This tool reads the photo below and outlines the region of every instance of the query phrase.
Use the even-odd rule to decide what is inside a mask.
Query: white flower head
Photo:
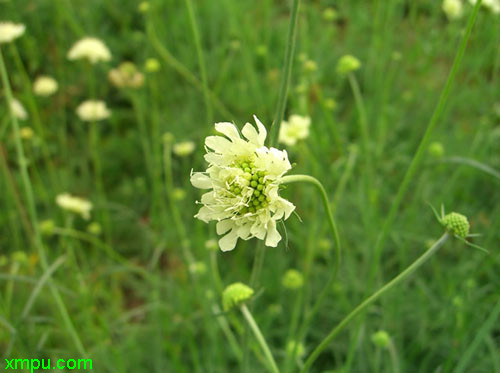
[[[34,82],[33,86],[33,90],[36,95],[46,97],[51,95],[55,93],[58,89],[58,85],[57,81],[53,78],[49,76],[44,76],[42,75],[37,78]]]
[[[296,144],[298,140],[306,139],[309,135],[309,129],[311,121],[310,117],[306,117],[298,115],[291,115],[287,121],[282,121],[279,133],[278,141],[287,145],[292,146]]]
[[[101,61],[109,61],[111,58],[111,54],[109,50],[105,44],[99,39],[90,37],[87,37],[80,40],[73,45],[69,51],[67,57],[69,60],[88,59],[90,63],[94,64]]]
[[[11,42],[24,34],[25,30],[25,24],[18,24],[8,21],[6,22],[0,22],[0,44],[7,43]]]
[[[205,160],[210,164],[205,172],[191,172],[191,183],[197,188],[210,190],[201,197],[202,206],[195,217],[205,222],[217,221],[216,229],[218,235],[224,235],[219,241],[219,246],[222,251],[233,250],[239,238],[246,240],[255,237],[265,241],[265,246],[276,247],[281,238],[276,228],[277,221],[288,218],[295,208],[293,204],[279,196],[280,179],[291,167],[286,151],[264,146],[267,131],[262,123],[254,116],[257,125],[257,129],[248,122],[241,131],[243,139],[233,123],[215,123],[215,129],[224,136],[208,136],[205,141],[206,153]]]
[[[461,18],[463,14],[463,6],[461,0],[443,0],[442,7],[443,10],[449,20],[452,20]]]
[[[83,121],[98,121],[106,119],[110,117],[111,111],[107,108],[106,103],[102,101],[92,100],[88,100],[83,102],[77,107],[76,111],[79,118]]]
[[[77,197],[71,195],[67,193],[57,195],[56,200],[57,205],[63,209],[80,215],[86,220],[90,219],[90,212],[92,209],[92,203],[84,199]]]
[[[15,117],[19,120],[25,120],[29,117],[27,112],[23,105],[22,106],[21,102],[14,98],[13,98],[10,104],[12,112],[13,112]]]
[[[500,0],[483,0],[481,5],[486,8],[489,9],[492,13],[496,14],[500,14]],[[473,5],[475,5],[477,0],[469,0],[469,2]]]

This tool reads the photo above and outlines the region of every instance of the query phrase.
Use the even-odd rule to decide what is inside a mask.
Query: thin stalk
[[[300,4],[300,0],[293,0],[290,21],[288,31],[287,43],[285,53],[284,63],[282,73],[282,77],[280,89],[277,106],[274,119],[271,127],[270,136],[270,146],[274,146],[276,143],[279,130],[284,115],[290,82],[295,46],[297,26],[298,14]]]
[[[203,92],[205,104],[206,112],[206,119],[207,123],[212,123],[213,119],[213,111],[211,102],[210,97],[210,93],[207,74],[205,61],[199,33],[198,26],[194,12],[192,0],[185,0],[186,6],[188,10],[189,20],[191,27],[193,35],[196,50],[203,88]]]
[[[38,252],[40,262],[44,272],[50,271],[41,233],[39,229],[33,190],[28,171],[27,161],[25,157],[24,150],[21,140],[18,121],[11,109],[10,114],[15,136],[15,144],[20,170],[22,182],[25,192],[28,210],[35,238],[35,245]],[[64,323],[68,331],[79,354],[83,356],[87,356],[85,349],[75,328],[72,322],[63,300],[58,290],[51,279],[48,282],[49,288],[59,309]],[[2,52],[0,48],[0,72],[6,97],[9,103],[13,101],[12,92]]]
[[[367,163],[367,168],[370,157],[369,146],[369,142],[368,125],[366,111],[360,88],[355,74],[351,72],[348,75],[348,80],[355,100],[356,108],[358,112],[359,118],[359,122],[362,144],[364,157]]]
[[[266,341],[254,319],[252,315],[244,303],[240,308],[240,309],[258,342],[269,364],[269,370],[273,373],[279,373],[279,370],[274,358]]]
[[[313,351],[307,359],[301,372],[302,373],[308,372],[312,365],[323,351],[344,328],[350,321],[375,302],[379,298],[407,278],[437,252],[438,249],[446,242],[449,237],[449,233],[444,233],[438,241],[401,273],[381,288],[366,299],[352,311],[334,328],[331,331]]]
[[[473,28],[482,0],[478,0],[468,21],[466,31],[463,37],[445,85],[435,110],[431,118],[423,137],[399,188],[397,194],[382,228],[374,249],[374,260],[368,283],[372,283],[379,266],[379,262],[383,247],[385,243],[397,213],[410,184],[420,165],[434,130],[440,119],[451,91],[452,86],[463,58],[467,44]]]

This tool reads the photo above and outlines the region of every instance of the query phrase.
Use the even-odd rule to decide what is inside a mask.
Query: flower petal
[[[229,233],[227,234],[219,240],[219,245],[220,249],[224,252],[233,250],[235,248],[238,238],[237,231],[238,230],[234,229]]]
[[[212,188],[212,182],[209,176],[204,173],[200,172],[195,172],[191,174],[191,176],[190,180],[193,186],[200,189],[208,189]]]
[[[278,243],[281,239],[281,235],[279,233],[276,228],[276,224],[274,220],[270,220],[268,225],[266,238],[265,245],[271,247],[276,247]]]
[[[225,122],[215,123],[215,127],[217,131],[225,135],[230,139],[234,141],[241,138],[236,127],[233,123]]]

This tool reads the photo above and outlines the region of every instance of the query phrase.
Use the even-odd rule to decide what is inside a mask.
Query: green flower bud
[[[282,279],[282,284],[285,288],[289,289],[294,290],[301,288],[303,286],[304,280],[302,273],[294,269],[291,269],[287,270]]]
[[[301,358],[305,353],[305,348],[302,342],[297,343],[296,341],[292,340],[287,343],[286,350],[287,355]]]
[[[241,304],[253,296],[254,290],[246,285],[240,282],[236,282],[228,286],[224,291],[222,297],[223,305],[225,312]]]
[[[185,199],[186,195],[186,191],[182,188],[174,188],[172,192],[172,198],[177,201],[181,201]]]
[[[147,12],[150,8],[150,6],[149,2],[145,1],[144,1],[140,3],[138,7],[139,12],[143,13]]]
[[[462,238],[464,238],[468,235],[470,227],[467,217],[461,214],[454,212],[452,212],[446,215],[445,215],[442,221],[443,224],[448,231]]]
[[[304,71],[308,72],[309,73],[315,72],[318,68],[318,67],[316,62],[312,60],[305,60],[303,64]]]
[[[190,271],[195,274],[199,275],[203,275],[207,272],[207,268],[205,263],[200,261],[197,261],[190,266]]]
[[[433,142],[429,145],[428,150],[429,154],[435,158],[439,158],[443,157],[444,153],[444,148],[441,142]]]
[[[390,338],[387,332],[383,330],[380,330],[372,335],[371,338],[372,342],[377,346],[382,348],[386,348],[389,344],[390,342]]]
[[[8,260],[6,256],[4,255],[0,255],[0,267],[5,266],[7,264]]]
[[[324,20],[327,21],[327,22],[336,20],[338,18],[338,14],[336,10],[333,8],[329,7],[325,9],[324,10],[322,15]]]
[[[13,262],[16,262],[22,264],[27,262],[28,260],[28,258],[25,252],[21,251],[16,251],[12,253],[11,258]]]
[[[351,55],[343,55],[338,62],[337,67],[337,72],[342,75],[344,75],[357,70],[361,67],[361,62],[355,57]]]
[[[175,138],[173,134],[169,132],[167,132],[163,134],[162,139],[164,143],[173,143],[173,142]]]
[[[330,110],[334,110],[336,109],[338,105],[336,101],[332,98],[327,98],[324,102],[325,107]]]
[[[46,219],[48,220],[43,220],[39,225],[40,231],[43,235],[50,236],[52,235],[54,231],[55,225],[54,221],[50,219]]]
[[[97,222],[91,222],[87,227],[87,232],[89,233],[97,236],[101,234],[102,233],[102,229],[101,225]]]
[[[145,71],[149,73],[154,73],[158,71],[159,71],[161,66],[159,61],[155,58],[148,58],[145,63]]]

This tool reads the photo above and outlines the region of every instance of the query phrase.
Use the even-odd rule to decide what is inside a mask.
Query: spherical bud
[[[337,67],[337,72],[342,75],[344,75],[357,70],[361,67],[361,62],[355,57],[351,55],[343,55],[338,62]]]
[[[302,273],[294,269],[291,269],[287,270],[282,279],[282,284],[285,288],[289,289],[294,290],[301,288],[303,286],[304,280]]]
[[[328,22],[334,21],[338,18],[338,14],[336,10],[333,8],[329,7],[323,10],[323,19]]]
[[[160,70],[161,66],[159,61],[155,58],[148,58],[145,63],[145,71],[149,73],[154,73]]]
[[[241,282],[237,282],[230,285],[224,290],[222,298],[224,310],[227,311],[241,304],[252,297],[254,293],[254,290]]]
[[[386,331],[382,330],[380,330],[372,335],[371,338],[372,342],[377,346],[381,348],[385,348],[389,346],[390,342],[390,337]]]
[[[297,343],[295,340],[292,340],[287,343],[286,350],[287,355],[300,358],[301,357],[305,354],[305,348],[302,342]]]
[[[102,233],[102,229],[101,225],[97,222],[91,222],[87,227],[87,232],[89,233],[97,236],[101,234]]]
[[[55,224],[53,220],[49,219],[41,221],[39,225],[40,232],[44,235],[49,236],[51,236],[53,233],[55,228]]]
[[[442,220],[443,225],[445,226],[448,231],[462,238],[464,238],[468,235],[470,227],[467,217],[461,214],[455,212],[451,212],[445,216]]]
[[[173,147],[173,153],[178,156],[181,157],[186,157],[193,153],[196,147],[195,143],[192,141],[184,141],[182,142],[176,143]]]
[[[443,146],[442,143],[438,142],[431,142],[433,143],[429,144],[428,150],[429,154],[435,158],[439,158],[443,157],[445,151]]]

